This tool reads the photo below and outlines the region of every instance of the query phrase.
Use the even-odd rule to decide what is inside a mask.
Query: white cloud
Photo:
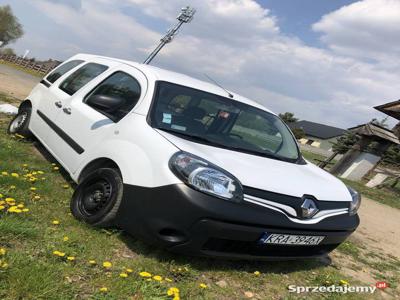
[[[334,51],[342,54],[371,59],[389,65],[394,63],[399,66],[397,62],[400,53],[400,0],[365,0],[343,7],[338,10],[324,16],[320,21],[313,25],[314,31],[323,33],[322,40]]]
[[[377,114],[371,107],[397,98],[400,87],[400,73],[392,69],[387,63],[397,50],[383,51],[370,46],[369,59],[377,50],[380,54],[378,63],[364,60],[365,55],[357,55],[357,45],[367,45],[361,40],[355,43],[344,44],[336,37],[351,32],[349,39],[356,34],[363,22],[350,23],[353,13],[345,10],[355,7],[347,6],[322,18],[313,28],[323,33],[323,38],[332,50],[307,46],[297,38],[287,37],[280,31],[277,20],[268,10],[251,0],[194,0],[189,3],[198,10],[192,23],[183,27],[180,33],[171,44],[167,45],[153,63],[204,79],[202,73],[207,73],[228,88],[262,103],[277,112],[292,111],[301,118],[322,122],[342,127],[348,127],[368,121]],[[187,4],[186,0],[157,1],[153,0],[82,0],[80,5],[63,5],[61,0],[56,3],[43,0],[37,0],[32,3],[59,26],[61,40],[41,42],[58,54],[72,53],[74,49],[142,61],[163,34],[154,30],[154,23],[160,23],[160,29],[175,22],[178,9]],[[381,26],[378,32],[374,27],[365,26],[363,35],[370,35],[378,39],[392,34],[392,26]],[[135,11],[134,16],[125,11],[128,6]],[[377,2],[394,6],[391,0]],[[338,16],[346,15],[344,26]],[[366,0],[367,4],[378,0]],[[68,51],[59,52],[65,46]],[[385,15],[383,8],[380,14]]]

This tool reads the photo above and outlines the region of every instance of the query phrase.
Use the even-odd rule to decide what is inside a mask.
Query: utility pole
[[[143,63],[145,64],[149,64],[159,52],[166,44],[171,42],[174,37],[177,33],[180,28],[184,23],[188,23],[192,21],[193,18],[196,11],[196,10],[188,6],[181,9],[181,13],[178,15],[177,19],[179,22],[172,28],[168,30],[165,36],[161,38],[159,45],[153,50]]]

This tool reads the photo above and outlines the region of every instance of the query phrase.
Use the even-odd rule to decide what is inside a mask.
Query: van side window
[[[95,78],[108,69],[108,66],[103,65],[95,63],[88,63],[83,66],[77,70],[69,76],[60,84],[59,88],[68,94],[72,95],[89,82]]]
[[[73,60],[61,65],[51,72],[46,78],[47,81],[51,83],[53,83],[62,76],[66,73],[80,64],[83,63],[83,60]]]
[[[136,79],[129,75],[123,72],[118,71],[106,79],[101,83],[90,93],[85,97],[84,102],[91,96],[99,95],[119,98],[123,100],[121,105],[115,110],[111,112],[102,111],[101,109],[93,107],[92,108],[112,119],[114,122],[118,122],[120,120],[132,110],[137,103],[140,97],[141,93],[141,88],[139,83]]]

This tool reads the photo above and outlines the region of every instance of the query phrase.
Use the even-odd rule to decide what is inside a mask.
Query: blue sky
[[[10,4],[26,30],[25,36],[12,46],[19,54],[29,49],[32,57],[65,59],[79,52],[93,53],[139,61],[143,60],[169,26],[175,22],[175,18],[180,7],[188,4],[194,6],[198,11],[193,22],[183,28],[172,44],[168,45],[156,59],[153,64],[204,79],[202,74],[206,73],[216,79],[229,89],[260,102],[276,112],[292,111],[300,118],[343,127],[349,127],[366,122],[375,117],[382,118],[383,114],[373,111],[372,106],[400,98],[400,74],[399,70],[400,40],[400,1],[396,0],[262,0],[171,0],[167,1],[149,0],[0,0],[0,5]]]

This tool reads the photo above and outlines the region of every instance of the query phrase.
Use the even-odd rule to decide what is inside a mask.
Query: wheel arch
[[[102,167],[103,168],[110,168],[117,169],[120,174],[122,179],[122,174],[121,169],[115,161],[109,158],[105,157],[100,157],[102,158],[97,158],[91,161],[85,165],[77,175],[77,181],[78,183],[86,176],[95,170]]]
[[[26,108],[32,108],[32,104],[31,100],[27,99],[25,100],[20,104],[18,108],[18,112],[22,111],[21,110],[21,109]]]

